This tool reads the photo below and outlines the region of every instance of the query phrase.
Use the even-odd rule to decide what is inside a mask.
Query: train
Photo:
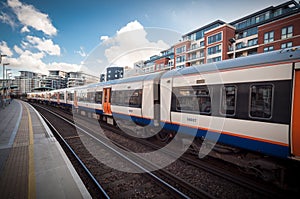
[[[201,141],[209,134],[211,137],[218,135],[217,143],[221,145],[245,150],[268,156],[284,159],[300,160],[300,46],[217,62],[188,67],[180,69],[165,71],[92,84],[83,86],[42,92],[32,92],[27,95],[28,100],[75,110],[75,112],[93,115],[98,119],[112,125],[118,126],[118,121],[129,121],[140,127],[147,126],[149,130],[161,129],[156,137],[163,142],[169,142],[175,134],[188,135],[195,131],[194,137]]]

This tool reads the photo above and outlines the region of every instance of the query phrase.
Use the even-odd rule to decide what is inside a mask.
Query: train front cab
[[[293,156],[299,160],[300,160],[300,62],[296,63],[295,62],[294,79],[294,85],[293,100],[292,119],[292,125],[291,140],[292,144],[291,151]]]

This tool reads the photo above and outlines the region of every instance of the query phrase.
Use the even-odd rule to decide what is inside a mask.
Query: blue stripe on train
[[[136,123],[143,125],[153,125],[153,120],[145,118],[134,116],[132,116],[120,113],[113,113],[113,115],[114,119],[118,119],[117,118],[130,121],[134,121]]]
[[[203,130],[201,129],[192,128],[192,127],[181,126],[177,124],[173,124],[161,122],[161,124],[165,129],[172,130],[177,130],[182,133],[192,135],[196,135],[196,137],[205,137],[212,140],[216,140],[221,143],[246,149],[266,154],[283,158],[285,158],[289,156],[289,147],[287,146],[283,146],[266,142],[239,137],[226,134],[221,134],[217,132]]]
[[[99,114],[103,114],[103,110],[96,109],[87,107],[79,106],[78,105],[78,109],[81,110],[94,113]]]
[[[235,136],[224,134],[219,135],[219,132],[208,131],[201,129],[199,129],[183,126],[177,124],[173,124],[161,122],[161,124],[165,129],[170,130],[177,132],[177,131],[185,134],[194,135],[196,134],[196,137],[203,137],[207,136],[207,138],[211,138],[213,140],[217,139],[218,142],[250,150],[255,151],[266,154],[283,158],[289,157],[289,146],[283,146],[265,142]],[[131,120],[137,123],[145,125],[153,125],[153,120],[145,118],[118,113],[113,113],[113,116],[115,119],[118,118],[126,120]],[[78,108],[81,110],[87,111],[99,114],[103,114],[103,111],[101,110],[79,106]]]

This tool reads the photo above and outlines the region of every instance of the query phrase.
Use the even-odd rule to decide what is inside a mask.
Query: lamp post
[[[6,57],[8,55],[2,54],[0,52],[0,65],[2,61],[2,57]]]
[[[9,88],[10,90],[9,85],[8,72],[9,71],[12,69],[6,69],[6,88],[7,86],[6,92],[6,96],[9,96],[10,96],[9,91],[10,91]],[[8,98],[9,98],[10,97],[8,97]]]
[[[8,63],[3,63],[3,79],[2,83],[3,93],[3,97],[5,97],[4,85],[5,83],[5,66],[10,64]]]

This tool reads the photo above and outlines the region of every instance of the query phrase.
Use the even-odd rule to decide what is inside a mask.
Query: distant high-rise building
[[[68,72],[67,75],[67,87],[73,87],[87,85],[85,84],[90,84],[99,82],[99,81],[98,77],[88,74],[81,72]]]
[[[105,74],[101,74],[100,77],[100,82],[105,82],[106,81],[105,76]]]
[[[108,67],[106,70],[106,81],[108,81],[118,79],[123,78],[124,70],[124,68],[122,67],[112,66],[114,67]]]
[[[18,88],[15,89],[13,94],[18,95],[19,95],[31,92],[34,88],[42,86],[41,85],[41,81],[43,77],[43,75],[42,74],[29,71],[20,71],[20,76],[15,76],[14,80],[12,80],[12,85],[14,85]]]

